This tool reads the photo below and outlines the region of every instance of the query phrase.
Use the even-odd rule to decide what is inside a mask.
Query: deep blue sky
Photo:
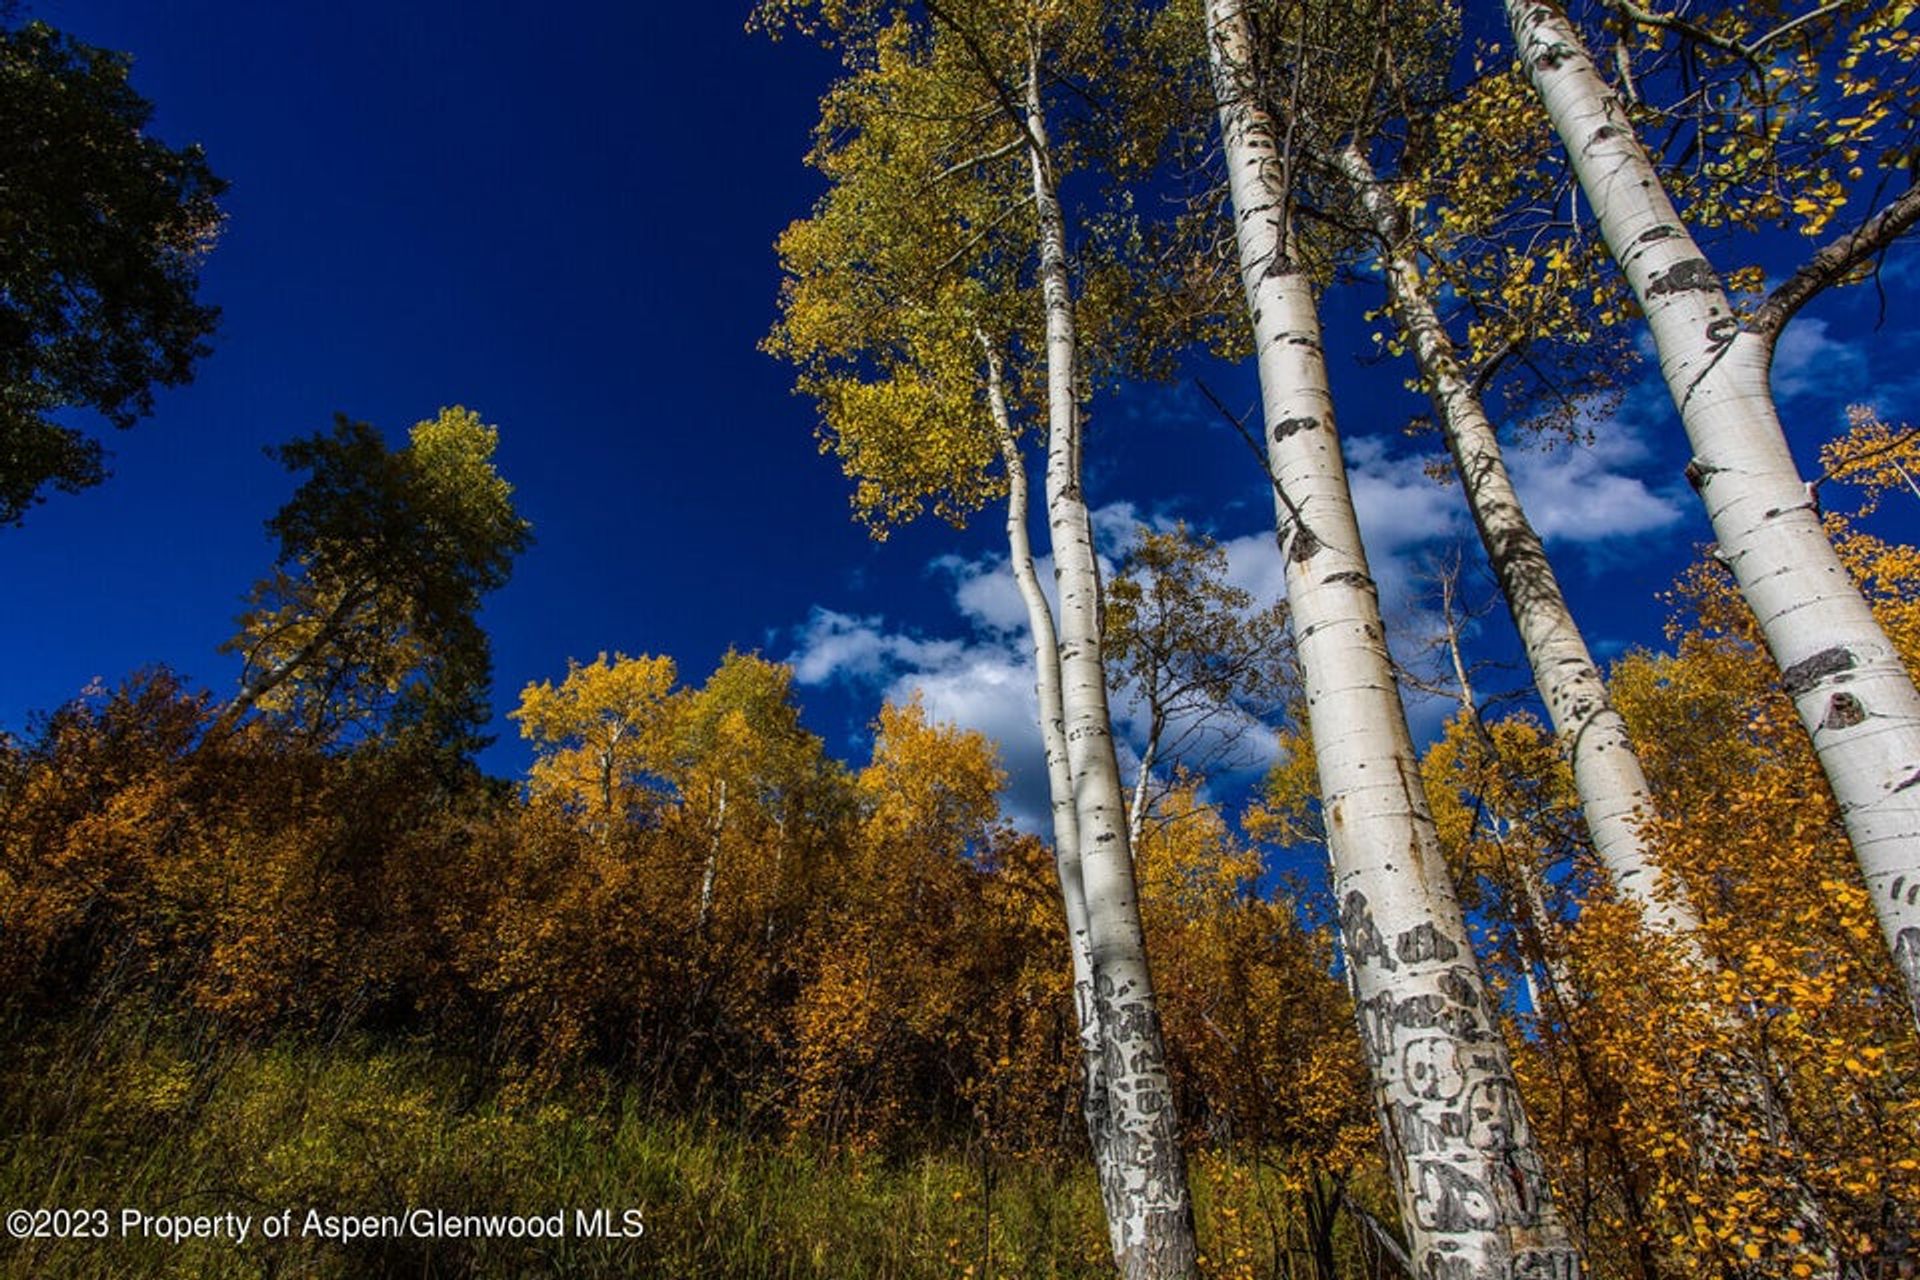
[[[848,520],[845,481],[813,444],[811,407],[788,394],[788,372],[755,349],[775,314],[774,236],[820,189],[802,162],[817,99],[836,64],[803,41],[772,42],[743,30],[744,6],[725,3],[604,5],[537,17],[529,6],[482,2],[301,5],[204,0],[38,0],[28,12],[94,44],[133,52],[135,86],[158,106],[154,131],[171,143],[199,140],[230,183],[227,230],[204,270],[204,295],[225,309],[216,348],[191,387],[163,394],[154,417],[112,438],[114,477],[102,488],[52,499],[0,536],[0,730],[144,663],[163,662],[224,693],[236,668],[215,649],[273,551],[261,527],[292,485],[262,447],[325,427],[336,409],[399,434],[446,403],[470,405],[503,430],[499,462],[539,540],[484,614],[496,648],[496,709],[507,711],[522,686],[604,649],[671,654],[697,683],[730,645],[799,661],[810,724],[850,753],[884,691],[923,688],[931,705],[999,734],[1015,767],[1030,765],[1017,641],[998,631],[1007,597],[989,570],[998,521],[961,536],[934,522],[877,545]],[[1534,455],[1519,465],[1587,625],[1607,652],[1658,640],[1658,592],[1709,532],[1678,472],[1686,454],[1663,396],[1640,393],[1606,426],[1599,451]],[[1265,482],[1191,389],[1149,388],[1095,407],[1089,492],[1112,516],[1186,517],[1230,541],[1243,582],[1274,581]],[[1466,533],[1457,497],[1422,478],[1396,369],[1351,359],[1369,296],[1332,301],[1333,370],[1376,568],[1392,593],[1421,555]],[[1898,316],[1876,331],[1870,294],[1824,302],[1788,332],[1780,386],[1803,467],[1852,399],[1912,418],[1920,344]],[[526,756],[504,719],[487,765],[517,774]],[[1219,375],[1235,403],[1253,403],[1245,371]],[[1489,651],[1506,646],[1498,614],[1485,625]]]

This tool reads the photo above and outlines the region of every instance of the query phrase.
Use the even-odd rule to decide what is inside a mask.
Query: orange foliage
[[[1500,970],[1527,987],[1516,1067],[1597,1275],[1791,1277],[1878,1266],[1920,1220],[1920,1104],[1911,1086],[1920,1056],[1862,881],[1808,743],[1728,573],[1705,561],[1681,579],[1670,654],[1633,653],[1612,672],[1613,699],[1628,720],[1657,801],[1644,827],[1664,874],[1701,914],[1705,967],[1642,931],[1635,911],[1611,899],[1588,861],[1568,783],[1543,730],[1523,716],[1496,723],[1484,739],[1458,721],[1427,759],[1437,817],[1459,869],[1479,880]],[[1830,528],[1889,630],[1915,663],[1920,559],[1830,516]],[[1543,901],[1529,904],[1523,872]]]

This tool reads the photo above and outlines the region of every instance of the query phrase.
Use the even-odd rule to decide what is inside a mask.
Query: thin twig
[[[1271,468],[1263,448],[1249,431],[1243,419],[1233,414],[1203,380],[1196,378],[1195,385],[1214,407],[1231,425],[1256,458],[1279,500],[1296,526],[1304,532],[1308,529],[1303,514],[1287,494]]]

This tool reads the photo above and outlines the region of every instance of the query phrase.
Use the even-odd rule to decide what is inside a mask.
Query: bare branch
[[[1877,253],[1883,252],[1920,220],[1920,187],[1910,187],[1864,223],[1821,248],[1790,277],[1770,294],[1746,325],[1749,331],[1763,338],[1770,356],[1783,328],[1806,303]]]
[[[1253,454],[1270,483],[1275,494],[1297,527],[1304,531],[1308,528],[1300,510],[1287,494],[1270,467],[1264,449],[1247,428],[1244,420],[1231,412],[1205,382],[1196,377],[1195,385],[1213,406],[1234,428]]]
[[[930,188],[957,174],[975,166],[987,164],[1012,154],[1030,145],[1025,137],[1020,137],[1004,145],[957,162],[926,179],[923,186]]]

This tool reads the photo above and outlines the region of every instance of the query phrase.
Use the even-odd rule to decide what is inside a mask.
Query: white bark
[[[721,855],[727,804],[727,782],[723,779],[718,782],[716,810],[711,826],[708,852],[704,863],[698,902],[697,929],[703,934],[710,921],[719,861]]]
[[[1427,805],[1351,503],[1327,383],[1311,280],[1290,256],[1277,129],[1251,92],[1252,38],[1240,0],[1208,0],[1207,16],[1243,279],[1252,320],[1292,620],[1306,689],[1343,941],[1393,1180],[1417,1275],[1455,1280],[1536,1276],[1575,1280],[1582,1262],[1555,1208]]]
[[[1686,473],[1705,503],[1719,546],[1760,626],[1835,796],[1916,1021],[1920,1021],[1920,709],[1920,692],[1831,547],[1810,493],[1791,458],[1769,387],[1768,340],[1743,328],[1715,272],[1680,221],[1621,104],[1596,71],[1571,23],[1551,0],[1505,0],[1519,55],[1549,113],[1611,251],[1641,303],[1694,455]]]
[[[1061,696],[1086,905],[1096,1013],[1103,1043],[1112,1166],[1118,1182],[1107,1208],[1117,1262],[1126,1280],[1193,1276],[1196,1256],[1192,1215],[1171,1087],[1145,948],[1127,832],[1124,789],[1115,752],[1101,646],[1101,586],[1089,515],[1081,487],[1079,406],[1075,386],[1077,338],[1066,260],[1064,225],[1040,101],[1037,58],[1026,79],[1026,127],[1040,242],[1039,273],[1045,307],[1049,438],[1046,483],[1050,536],[1059,591]]]
[[[1160,739],[1163,732],[1162,717],[1156,710],[1153,714],[1153,724],[1143,748],[1138,765],[1135,784],[1129,809],[1129,822],[1128,837],[1130,850],[1137,850],[1143,837],[1145,822],[1151,798],[1152,769],[1156,761]]]
[[[246,682],[239,693],[219,714],[204,736],[206,742],[226,737],[261,699],[304,670],[325,648],[336,640],[355,610],[367,602],[375,586],[369,577],[363,577],[347,589],[305,643],[293,654],[275,663]],[[247,665],[251,666],[254,652],[246,654]]]
[[[1026,610],[1035,661],[1037,703],[1047,771],[1056,871],[1061,891],[1070,944],[1076,1024],[1081,1051],[1084,1119],[1103,1200],[1113,1195],[1118,1186],[1108,1140],[1107,1090],[1101,1032],[1094,1000],[1093,964],[1080,862],[1079,838],[1062,700],[1059,649],[1052,609],[1036,573],[1028,526],[1028,481],[1024,462],[1006,404],[999,355],[982,334],[988,368],[988,405],[997,429],[1008,482],[1006,526],[1010,567]]]
[[[1637,820],[1652,813],[1651,792],[1621,715],[1612,706],[1603,680],[1568,605],[1539,536],[1527,519],[1507,469],[1498,435],[1471,380],[1466,375],[1406,239],[1403,216],[1360,149],[1351,142],[1335,159],[1364,206],[1370,226],[1383,243],[1389,289],[1435,407],[1478,532],[1523,645],[1535,683],[1570,766],[1595,851],[1616,892],[1635,906],[1645,927],[1664,936],[1689,939],[1698,933],[1699,919],[1681,894],[1664,891]]]

